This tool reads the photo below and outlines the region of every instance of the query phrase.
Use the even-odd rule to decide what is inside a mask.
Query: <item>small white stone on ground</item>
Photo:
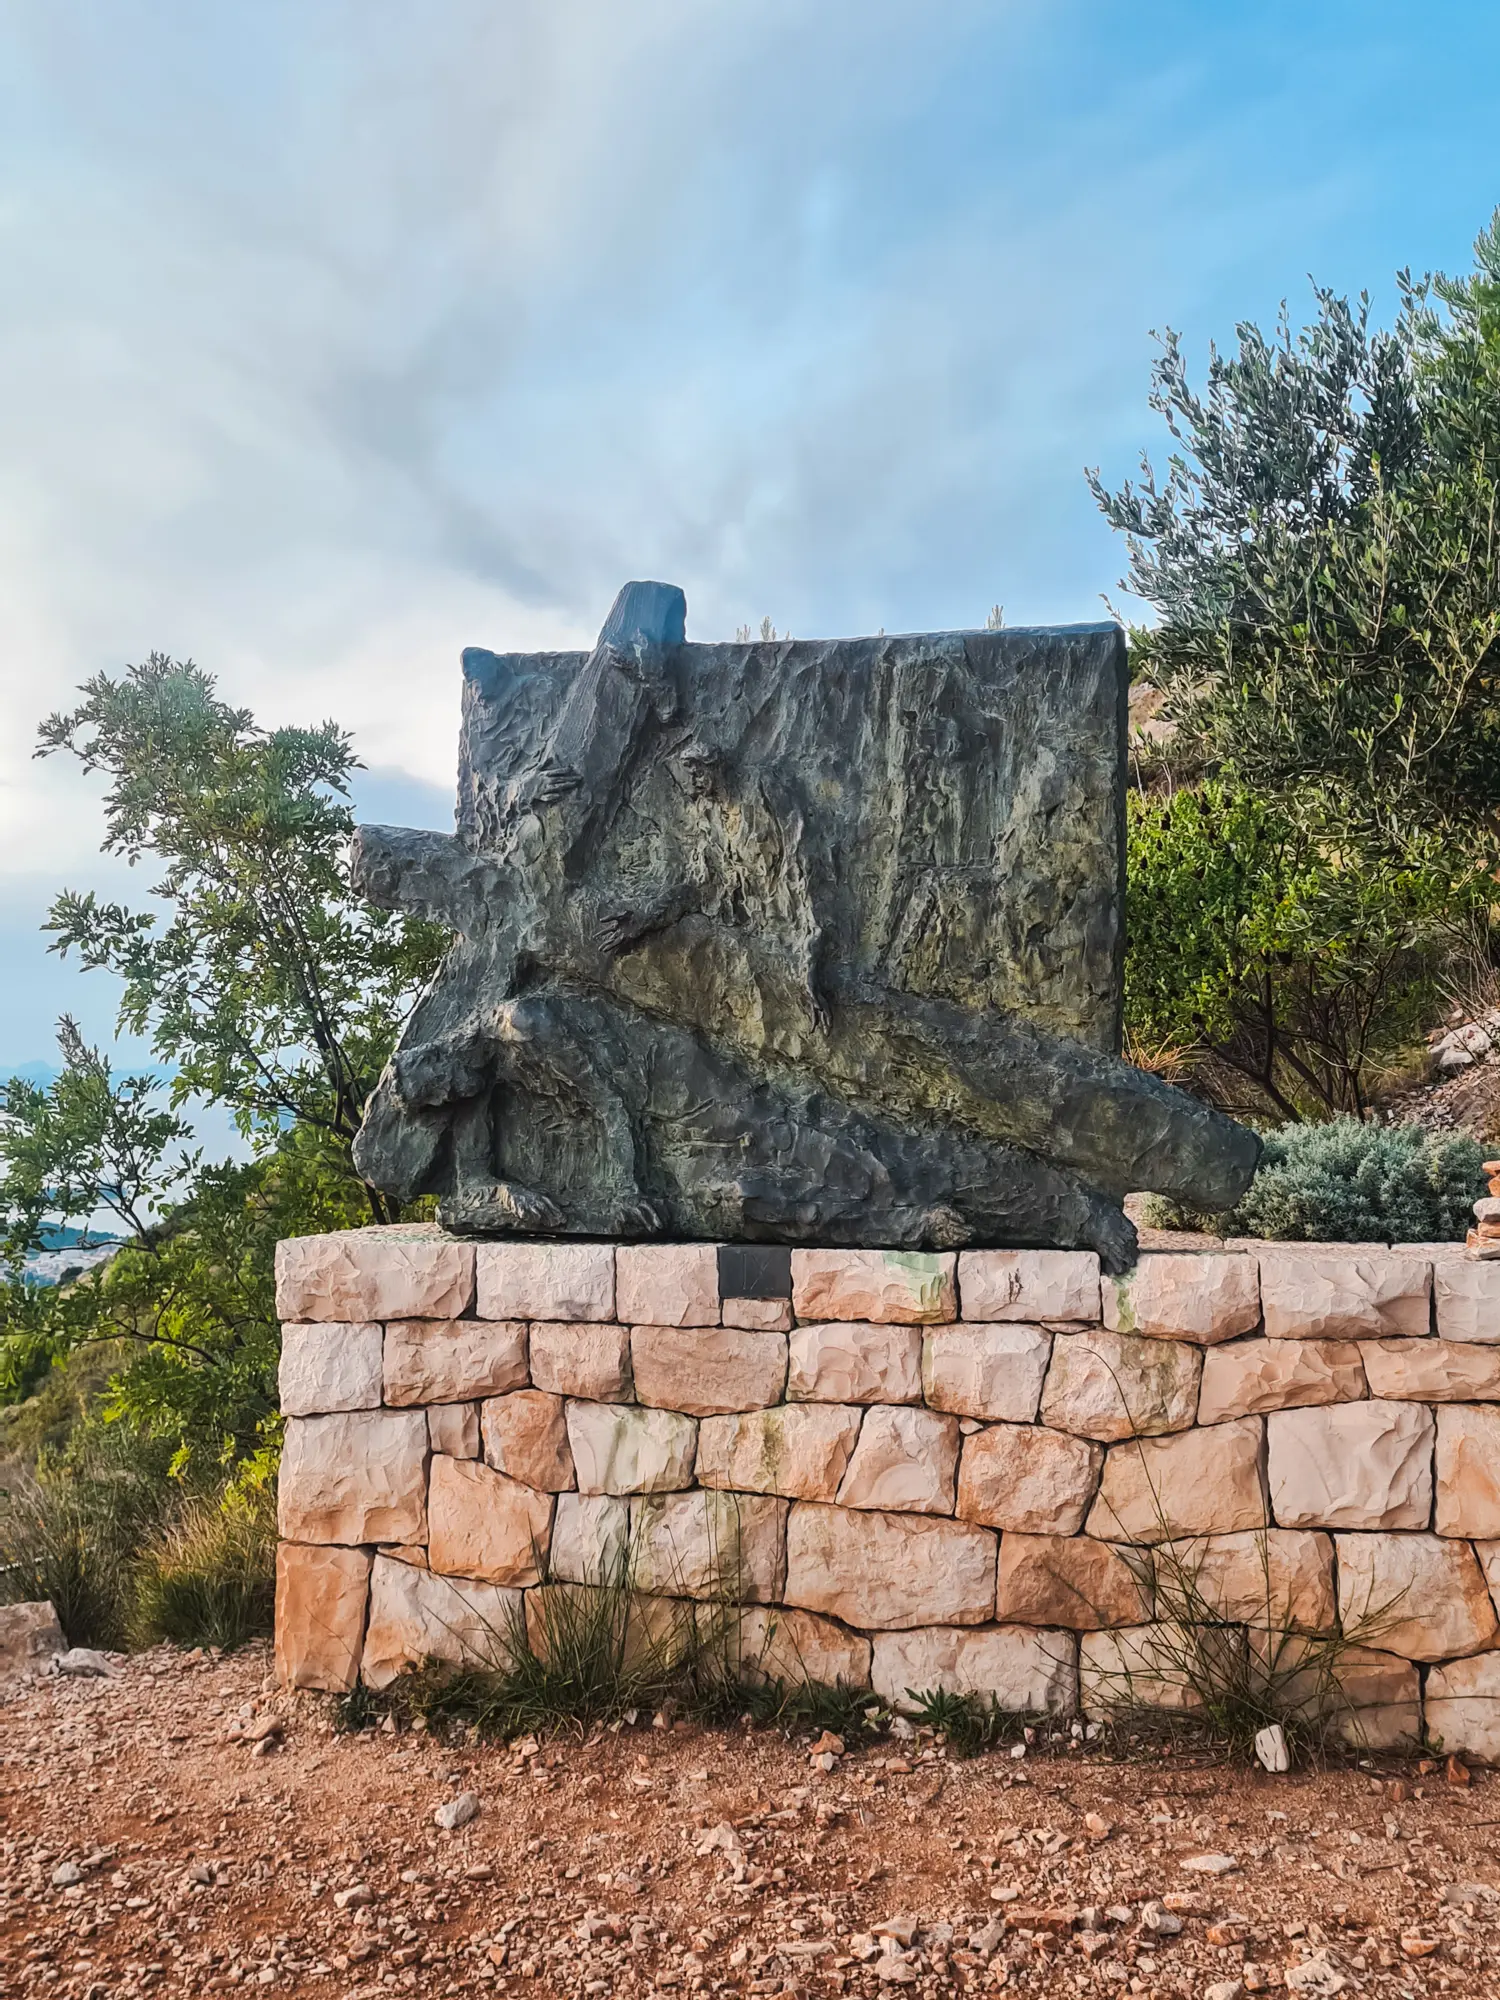
[[[433,1816],[434,1822],[440,1829],[451,1832],[461,1829],[479,1815],[480,1801],[473,1791],[465,1791],[456,1797],[441,1804],[435,1809]]]
[[[1279,1774],[1287,1772],[1290,1767],[1289,1753],[1284,1730],[1280,1724],[1272,1724],[1258,1732],[1254,1740],[1254,1750],[1258,1761],[1267,1772]]]

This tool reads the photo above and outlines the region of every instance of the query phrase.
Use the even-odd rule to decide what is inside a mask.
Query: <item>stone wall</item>
[[[1008,1708],[1099,1711],[1129,1673],[1137,1697],[1162,1663],[1160,1630],[1128,1544],[1186,1546],[1202,1590],[1254,1645],[1268,1599],[1301,1632],[1378,1620],[1378,1632],[1346,1662],[1347,1731],[1374,1748],[1428,1731],[1450,1748],[1500,1760],[1500,1265],[1467,1261],[1459,1246],[1228,1246],[1222,1251],[1145,1252],[1126,1278],[1102,1280],[1092,1254],[1029,1250],[943,1254],[459,1241],[432,1229],[393,1228],[286,1241],[277,1259],[286,1442],[281,1475],[277,1645],[282,1678],[309,1687],[381,1686],[422,1659],[492,1655],[526,1590],[598,1578],[626,1547],[643,1591],[691,1599],[736,1588],[748,1643],[772,1672],[869,1683],[887,1699],[930,1686],[993,1694]]]

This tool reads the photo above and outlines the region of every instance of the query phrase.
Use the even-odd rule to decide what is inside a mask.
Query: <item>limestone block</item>
[[[429,1500],[428,1566],[437,1573],[469,1576],[481,1581],[520,1587],[539,1582],[545,1572],[552,1524],[552,1497],[476,1462],[439,1457],[432,1460]]]
[[[933,1328],[922,1337],[922,1378],[924,1399],[930,1407],[960,1415],[1022,1423],[1034,1422],[1051,1354],[1052,1336],[1037,1326],[1018,1324],[958,1324]]]
[[[871,1641],[830,1619],[783,1606],[747,1608],[735,1622],[730,1638],[731,1654],[738,1672],[753,1684],[775,1683],[792,1690],[806,1686],[866,1688],[870,1681]]]
[[[784,1595],[789,1604],[835,1617],[861,1629],[897,1629],[929,1624],[980,1624],[992,1618],[994,1604],[997,1538],[992,1532],[964,1523],[911,1514],[870,1512],[799,1502],[792,1506],[787,1526],[787,1577]]]
[[[1088,1631],[1105,1627],[1138,1625],[1150,1616],[1150,1601],[1142,1585],[1139,1568],[1113,1545],[1082,1535],[1056,1536],[1007,1532],[1001,1536],[996,1614],[999,1621]]]
[[[1430,1330],[1431,1264],[1427,1260],[1397,1255],[1382,1248],[1344,1248],[1322,1251],[1267,1248],[1260,1252],[1261,1292],[1266,1335],[1273,1338],[1354,1339],[1426,1336]]]
[[[358,1676],[365,1626],[372,1558],[369,1549],[320,1546],[282,1542],[277,1549],[275,1613],[275,1670],[279,1683],[287,1687],[347,1693]]]
[[[633,1393],[630,1360],[630,1334],[627,1326],[612,1324],[533,1322],[530,1335],[530,1369],[532,1385],[555,1394],[606,1403],[627,1400]]]
[[[1428,1732],[1448,1754],[1457,1753],[1490,1764],[1500,1763],[1500,1653],[1491,1652],[1433,1668],[1427,1678],[1426,1715]]]
[[[1431,1338],[1401,1339],[1360,1343],[1371,1397],[1447,1402],[1500,1401],[1500,1346]]]
[[[572,1401],[567,1406],[566,1420],[579,1491],[586,1493],[627,1494],[671,1491],[691,1485],[698,1429],[695,1420],[677,1413],[634,1406]]]
[[[428,1433],[424,1412],[379,1410],[290,1419],[286,1423],[278,1484],[278,1531],[285,1541],[359,1544],[382,1542],[425,1542],[427,1531],[425,1498]]]
[[[1436,1502],[1434,1524],[1439,1535],[1466,1537],[1500,1537],[1500,1411],[1486,1407],[1458,1405],[1440,1408],[1436,1413]]]
[[[480,1455],[479,1405],[475,1401],[431,1406],[426,1410],[430,1447],[433,1452],[457,1458],[474,1459]]]
[[[555,1509],[549,1568],[551,1577],[581,1584],[617,1584],[627,1580],[630,1542],[629,1504],[625,1499],[568,1492],[558,1496]]]
[[[1077,1322],[1098,1323],[1101,1311],[1099,1258],[1095,1252],[1047,1250],[980,1250],[959,1252],[957,1273],[960,1308],[965,1321]]]
[[[1500,1539],[1474,1542],[1475,1553],[1480,1562],[1492,1600],[1500,1614]]]
[[[470,1310],[474,1299],[475,1245],[451,1239],[433,1225],[401,1224],[286,1239],[276,1245],[277,1316],[284,1321],[359,1323],[421,1317],[453,1319]]]
[[[957,1317],[954,1253],[843,1249],[839,1250],[793,1250],[791,1257],[793,1309],[799,1320],[867,1321],[882,1324],[913,1324],[947,1322]]]
[[[775,1331],[720,1327],[636,1326],[631,1332],[631,1357],[636,1396],[641,1403],[702,1417],[769,1406],[781,1400],[787,1374],[788,1346],[786,1335]]]
[[[1225,1621],[1277,1631],[1326,1632],[1335,1620],[1332,1538],[1322,1532],[1270,1528],[1161,1544],[1150,1572],[1157,1578],[1162,1616],[1187,1610],[1189,1599],[1208,1607]]]
[[[507,1664],[524,1603],[522,1591],[457,1576],[441,1575],[377,1554],[371,1578],[369,1622],[364,1641],[360,1677],[377,1692],[406,1672],[431,1663],[501,1669]]]
[[[1027,1714],[1071,1713],[1077,1706],[1076,1640],[1071,1632],[1040,1630],[1029,1625],[1001,1625],[970,1629],[947,1627],[876,1633],[873,1642],[871,1677],[873,1692],[895,1707],[913,1708],[913,1696],[938,1690],[992,1700],[1003,1710]]]
[[[458,1401],[499,1394],[527,1383],[527,1347],[525,1322],[470,1320],[402,1320],[387,1324],[384,1345],[384,1398],[393,1407]]]
[[[790,1300],[774,1298],[727,1298],[722,1302],[721,1313],[723,1326],[788,1333],[794,1324]]]
[[[1199,1424],[1215,1424],[1229,1418],[1295,1407],[1323,1405],[1362,1398],[1366,1393],[1365,1373],[1358,1343],[1252,1338],[1211,1349],[1204,1358],[1198,1417]]]
[[[1409,1660],[1433,1661],[1474,1653],[1492,1645],[1500,1629],[1477,1557],[1469,1544],[1425,1534],[1354,1533],[1337,1535],[1339,1612],[1345,1633]]]
[[[67,1644],[52,1603],[44,1599],[0,1605],[0,1676],[42,1667],[48,1659],[66,1650]]]
[[[1133,1270],[1102,1284],[1104,1326],[1113,1331],[1213,1345],[1252,1330],[1259,1324],[1261,1307],[1256,1258],[1237,1252],[1148,1252],[1143,1252]]]
[[[539,1491],[560,1492],[572,1489],[576,1483],[566,1424],[564,1399],[544,1391],[531,1389],[488,1400],[482,1405],[482,1429],[485,1460],[496,1470]]]
[[[1267,1525],[1262,1467],[1263,1419],[1250,1417],[1169,1437],[1129,1441],[1109,1448],[1097,1499],[1089,1513],[1085,1531],[1102,1539],[1150,1544],[1179,1536],[1226,1534]]]
[[[1432,1507],[1432,1452],[1434,1429],[1432,1414],[1419,1405],[1381,1400],[1275,1413],[1267,1417],[1269,1486],[1274,1517],[1279,1526],[1360,1529],[1426,1529]]]
[[[809,1403],[704,1419],[700,1427],[696,1475],[699,1485],[833,1503],[855,1445],[864,1413],[860,1407]]]
[[[636,1498],[630,1508],[632,1582],[643,1592],[731,1603],[769,1603],[779,1599],[784,1571],[784,1536],[788,1502],[776,1498],[717,1491],[697,1491]]]
[[[1413,1663],[1388,1652],[1351,1647],[1338,1660],[1339,1700],[1334,1712],[1337,1734],[1352,1747],[1369,1751],[1407,1750],[1421,1743],[1423,1735],[1423,1713],[1419,1675]]]
[[[1193,1424],[1198,1404],[1203,1357],[1199,1349],[1188,1344],[1097,1331],[1056,1337],[1041,1402],[1041,1419],[1049,1427],[1105,1442],[1185,1430]]]
[[[1128,1709],[1152,1709],[1182,1712],[1202,1707],[1202,1695],[1185,1670],[1184,1648],[1197,1643],[1223,1643],[1227,1655],[1244,1649],[1244,1637],[1237,1627],[1218,1628],[1223,1640],[1199,1633],[1190,1637],[1161,1621],[1122,1629],[1109,1629],[1082,1633],[1079,1644],[1080,1703],[1085,1713],[1095,1719]]]
[[[1445,1339],[1469,1342],[1500,1342],[1500,1263],[1472,1261],[1464,1257],[1433,1258],[1433,1291],[1437,1334]]]
[[[382,1399],[383,1332],[378,1322],[319,1324],[293,1322],[283,1328],[278,1380],[280,1409],[285,1416],[301,1416],[380,1407]]]
[[[789,1402],[809,1400],[849,1403],[920,1403],[922,1336],[916,1328],[867,1322],[800,1325],[789,1338],[790,1364],[786,1393]]]
[[[616,1312],[620,1322],[672,1326],[716,1326],[721,1321],[717,1248],[710,1244],[642,1244],[619,1246],[616,1251]]]
[[[611,1321],[615,1316],[615,1250],[610,1244],[547,1242],[485,1242],[476,1247],[476,1310],[481,1319],[576,1322]]]
[[[1077,1437],[1035,1426],[999,1424],[979,1431],[964,1440],[957,1498],[959,1516],[1023,1534],[1059,1536],[1075,1535],[1081,1528],[1097,1488],[1104,1452],[1101,1446]]]
[[[841,1506],[950,1515],[954,1509],[954,1484],[960,1440],[958,1419],[928,1410],[880,1405],[869,1409],[836,1500]]]

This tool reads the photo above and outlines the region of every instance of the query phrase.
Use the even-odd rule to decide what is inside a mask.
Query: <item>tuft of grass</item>
[[[272,1630],[274,1614],[276,1530],[274,1504],[268,1491],[232,1487],[217,1495],[194,1496],[181,1503],[148,1541],[134,1567],[128,1635],[142,1645],[166,1640],[183,1645],[206,1645],[229,1650]]]
[[[1050,1728],[1057,1718],[1003,1709],[993,1695],[958,1694],[944,1689],[906,1690],[914,1722],[942,1737],[956,1757],[970,1758],[1003,1745],[1025,1740],[1027,1729]]]
[[[161,1501],[155,1483],[112,1465],[84,1468],[44,1465],[40,1471],[23,1479],[7,1494],[0,1516],[0,1602],[51,1600],[69,1644],[114,1648],[125,1644],[130,1613],[133,1553],[158,1516]]]

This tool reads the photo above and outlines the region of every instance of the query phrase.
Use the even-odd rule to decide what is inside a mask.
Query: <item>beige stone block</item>
[[[1337,1673],[1339,1696],[1334,1712],[1337,1734],[1351,1747],[1368,1751],[1388,1751],[1413,1748],[1423,1740],[1423,1719],[1420,1680],[1415,1665],[1393,1654],[1355,1647],[1340,1654]]]
[[[1476,1540],[1473,1545],[1493,1601],[1498,1612],[1500,1612],[1500,1540]]]
[[[786,1381],[788,1364],[788,1337],[776,1331],[719,1327],[636,1326],[631,1333],[632,1368],[636,1397],[641,1403],[703,1417],[769,1406],[780,1401]]]
[[[41,1669],[47,1660],[68,1649],[54,1606],[47,1599],[0,1604],[0,1678],[18,1672]]]
[[[392,1322],[386,1326],[384,1349],[384,1398],[393,1407],[460,1401],[499,1394],[527,1383],[526,1323],[473,1320],[409,1320]]]
[[[1340,1534],[1337,1539],[1339,1610],[1345,1632],[1364,1642],[1407,1659],[1431,1661],[1477,1652],[1492,1644],[1500,1630],[1478,1559],[1469,1544],[1422,1533],[1393,1534]]]
[[[402,1674],[432,1663],[503,1670],[510,1660],[524,1604],[522,1591],[457,1576],[442,1575],[379,1555],[375,1560],[371,1579],[369,1624],[364,1638],[361,1677],[374,1691],[384,1688]]]
[[[283,1327],[278,1382],[281,1413],[288,1417],[377,1408],[382,1402],[383,1331],[378,1323],[314,1324],[293,1322]]]
[[[1430,1338],[1362,1342],[1361,1349],[1371,1396],[1433,1402],[1500,1401],[1500,1347]]]
[[[620,1245],[616,1251],[616,1315],[621,1322],[670,1326],[715,1326],[721,1322],[717,1246],[700,1244],[674,1245]]]
[[[1332,1538],[1324,1532],[1272,1528],[1165,1543],[1156,1551],[1149,1572],[1156,1584],[1159,1616],[1187,1616],[1196,1606],[1206,1606],[1225,1621],[1268,1629],[1316,1633],[1328,1631],[1335,1621]]]
[[[788,1333],[794,1325],[790,1299],[760,1298],[733,1298],[723,1300],[721,1311],[723,1326]]]
[[[770,1603],[780,1598],[784,1567],[784,1534],[788,1502],[776,1498],[717,1491],[693,1491],[633,1499],[630,1520],[632,1579],[638,1590],[669,1596],[713,1600],[728,1604],[744,1602]]]
[[[1281,1527],[1322,1527],[1356,1529],[1422,1529],[1428,1526],[1432,1503],[1433,1417],[1419,1405],[1381,1400],[1281,1412],[1267,1416],[1269,1487],[1274,1518]]]
[[[950,1515],[954,1509],[954,1484],[960,1437],[957,1419],[923,1409],[881,1405],[868,1409],[855,1449],[837,1496],[838,1504],[855,1508],[873,1508]]]
[[[1099,1323],[1101,1311],[1099,1260],[1095,1252],[1048,1250],[980,1250],[959,1252],[957,1270],[960,1310],[965,1321],[1077,1322]]]
[[[1083,1334],[1057,1336],[1041,1399],[1041,1419],[1049,1427],[1105,1442],[1185,1430],[1193,1424],[1198,1405],[1203,1356],[1200,1348],[1166,1340],[1095,1331]]]
[[[529,1358],[532,1385],[551,1393],[604,1403],[625,1401],[633,1395],[630,1359],[630,1332],[627,1326],[610,1324],[533,1322],[530,1331]]]
[[[476,1459],[480,1454],[479,1406],[475,1401],[431,1406],[426,1410],[430,1448],[435,1453],[462,1459]]]
[[[1500,1263],[1472,1261],[1461,1256],[1433,1257],[1433,1292],[1437,1334],[1443,1338],[1462,1342],[1500,1343]]]
[[[425,1542],[427,1531],[425,1498],[428,1434],[424,1412],[379,1410],[289,1419],[286,1424],[278,1481],[278,1530],[285,1541],[356,1544],[381,1542]]]
[[[629,1502],[620,1498],[564,1492],[556,1500],[548,1573],[553,1578],[586,1585],[618,1585],[628,1580],[630,1553]]]
[[[1132,1271],[1102,1283],[1103,1324],[1112,1331],[1212,1345],[1253,1330],[1260,1321],[1260,1303],[1257,1260],[1242,1253],[1198,1251],[1143,1252]]]
[[[276,1249],[277,1316],[284,1321],[360,1323],[410,1318],[455,1319],[470,1310],[474,1300],[475,1245],[451,1239],[434,1225],[399,1224],[281,1240]]]
[[[275,1619],[275,1666],[278,1682],[287,1687],[347,1693],[358,1675],[365,1625],[372,1555],[367,1549],[283,1543],[277,1549]]]
[[[1128,1628],[1084,1632],[1079,1641],[1080,1704],[1091,1719],[1136,1709],[1188,1712],[1202,1707],[1202,1696],[1193,1676],[1193,1648],[1199,1648],[1198,1661],[1211,1669],[1214,1662],[1203,1657],[1202,1648],[1223,1647],[1225,1669],[1233,1673],[1237,1655],[1243,1655],[1245,1640],[1240,1628],[1222,1627],[1189,1635],[1161,1621]]]
[[[1500,1411],[1486,1407],[1455,1405],[1436,1410],[1436,1499],[1434,1525],[1439,1535],[1463,1537],[1500,1537]]]
[[[865,1321],[881,1324],[918,1324],[951,1321],[957,1316],[954,1253],[844,1249],[840,1250],[794,1250],[791,1256],[793,1309],[800,1321],[830,1320]]]
[[[1492,1652],[1434,1667],[1427,1678],[1426,1715],[1428,1733],[1446,1754],[1456,1753],[1489,1764],[1500,1763],[1500,1653]]]
[[[683,1489],[692,1483],[698,1424],[691,1418],[672,1412],[633,1406],[574,1401],[567,1405],[566,1420],[579,1491],[586,1493],[631,1494]]]
[[[482,1413],[483,1456],[491,1467],[541,1492],[563,1492],[573,1488],[576,1482],[566,1423],[564,1399],[546,1391],[522,1390],[484,1402]]]
[[[1426,1336],[1430,1330],[1431,1263],[1424,1259],[1399,1256],[1381,1247],[1316,1251],[1265,1248],[1260,1255],[1262,1302],[1266,1334],[1271,1338],[1348,1339]]]
[[[1000,1424],[976,1432],[964,1440],[957,1495],[957,1512],[961,1517],[1022,1534],[1066,1536],[1079,1532],[1098,1485],[1104,1453],[1099,1444],[1036,1426]]]
[[[1034,1422],[1051,1355],[1052,1336],[1038,1327],[1024,1324],[962,1324],[932,1328],[922,1337],[922,1378],[924,1399],[930,1407],[960,1415],[1021,1423]]]
[[[1023,1714],[1071,1713],[1077,1706],[1076,1640],[1070,1631],[1048,1631],[1018,1624],[986,1626],[976,1629],[946,1627],[876,1633],[873,1642],[871,1677],[873,1692],[895,1707],[913,1709],[916,1696],[938,1690],[993,1702],[1002,1709]]]
[[[552,1520],[552,1497],[476,1462],[437,1457],[432,1462],[429,1496],[428,1567],[443,1574],[466,1575],[481,1581],[520,1587],[539,1582],[546,1570]]]
[[[1267,1525],[1263,1472],[1263,1419],[1249,1417],[1168,1437],[1128,1441],[1109,1448],[1097,1499],[1089,1513],[1085,1531],[1102,1539],[1148,1544],[1183,1536],[1226,1534]]]
[[[810,1400],[847,1403],[919,1403],[922,1395],[921,1363],[923,1335],[912,1326],[833,1322],[798,1327],[789,1338],[790,1364],[786,1393],[789,1402]]]
[[[860,1407],[811,1403],[785,1405],[749,1413],[706,1418],[700,1425],[696,1477],[700,1485],[833,1503],[856,1443],[864,1413]]]
[[[1082,1630],[1138,1625],[1149,1618],[1151,1605],[1143,1588],[1138,1564],[1112,1545],[1084,1535],[1056,1536],[1006,1532],[1001,1536],[996,1615],[999,1621]]]
[[[787,1578],[784,1595],[789,1604],[831,1616],[862,1629],[895,1629],[930,1624],[980,1624],[992,1618],[994,1603],[997,1538],[992,1532],[963,1523],[921,1515],[871,1512],[799,1502],[792,1507],[787,1526]]]
[[[1214,1424],[1238,1416],[1361,1399],[1367,1391],[1359,1343],[1252,1338],[1215,1348],[1205,1354],[1198,1412],[1199,1424]]]
[[[615,1249],[610,1244],[490,1242],[476,1246],[476,1310],[482,1319],[569,1322],[611,1321],[615,1316]]]
[[[738,1671],[754,1685],[773,1683],[794,1690],[805,1686],[862,1689],[870,1683],[871,1641],[832,1620],[783,1606],[747,1608],[738,1618],[730,1635],[733,1661]]]

